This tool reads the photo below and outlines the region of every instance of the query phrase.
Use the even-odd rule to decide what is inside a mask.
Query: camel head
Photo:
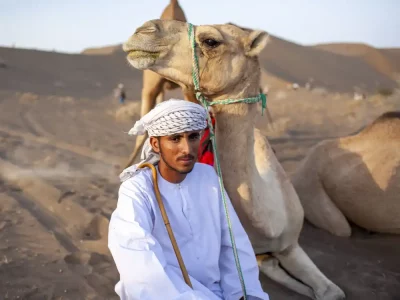
[[[196,52],[199,60],[200,88],[203,94],[214,99],[220,95],[232,95],[236,90],[238,94],[250,84],[254,84],[254,95],[258,94],[260,70],[258,59],[258,55],[264,48],[268,40],[268,34],[264,31],[244,29],[232,24],[214,25],[194,26],[196,46]],[[140,70],[149,69],[189,90],[193,89],[192,74],[192,66],[193,62],[191,45],[189,40],[187,23],[174,20],[152,20],[143,24],[123,45],[123,49],[127,54],[127,59],[132,66]]]

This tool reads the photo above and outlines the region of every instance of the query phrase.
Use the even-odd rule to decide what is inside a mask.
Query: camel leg
[[[347,237],[351,236],[351,227],[349,223],[344,215],[332,201],[326,193],[323,187],[320,182],[319,182],[314,185],[314,194],[309,196],[308,203],[307,205],[313,204],[311,205],[313,206],[307,209],[303,205],[305,212],[305,216],[307,220],[308,220],[317,227],[321,228],[329,232],[334,235],[339,236]]]
[[[162,91],[165,80],[164,78],[153,72],[146,69],[143,73],[143,81],[142,98],[141,113],[141,117],[148,113],[152,109],[153,109],[156,103],[156,99]],[[147,134],[136,137],[135,147],[132,153],[129,158],[128,163],[124,166],[126,168],[132,165],[136,160],[147,137]]]
[[[293,176],[292,181],[294,187],[299,196],[302,205],[304,209],[306,219],[316,226],[338,236],[351,236],[351,227],[346,218],[331,199],[325,190],[318,174],[318,167],[315,166],[316,157],[315,153],[319,148],[315,148],[305,160]]]
[[[313,292],[311,288],[298,281],[289,275],[284,269],[280,267],[279,262],[276,258],[270,257],[267,259],[262,261],[258,260],[257,261],[261,272],[274,281],[284,286],[289,289],[306,296],[313,299]]]
[[[128,160],[128,162],[125,166],[125,168],[127,168],[134,164],[137,159],[138,156],[140,151],[141,151],[142,147],[148,136],[146,132],[144,135],[141,135],[137,136],[135,144],[135,147]]]
[[[288,273],[313,289],[315,299],[320,300],[334,300],[345,299],[345,295],[343,291],[326,277],[311,260],[301,247],[297,244],[288,248],[280,253],[274,253],[274,255],[282,266]]]
[[[193,102],[194,103],[199,104],[199,102],[196,98],[195,94],[192,93],[194,92],[184,89],[186,90],[183,90],[184,99],[187,101]]]
[[[155,106],[157,98],[161,92],[166,79],[151,71],[145,70],[143,73],[143,79],[142,100],[141,113],[141,117],[148,113]]]
[[[157,97],[156,98],[156,105],[164,101],[164,90],[161,90]]]

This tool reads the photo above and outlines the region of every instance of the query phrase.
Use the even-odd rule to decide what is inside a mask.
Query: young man
[[[235,262],[216,172],[211,166],[196,162],[201,133],[206,126],[206,111],[202,106],[182,100],[170,100],[161,103],[136,123],[129,134],[143,134],[147,131],[149,136],[142,153],[142,162],[149,162],[157,166],[159,187],[168,217],[193,287],[192,290],[185,282],[160,212],[154,191],[150,169],[138,169],[136,165],[124,170],[120,177],[123,182],[120,187],[117,207],[111,217],[109,228],[109,247],[121,277],[115,289],[121,299],[216,299],[239,300],[243,295]],[[259,272],[254,252],[247,236],[228,198],[227,198],[232,226],[247,292],[248,299],[269,299],[267,294],[263,292],[259,279]]]

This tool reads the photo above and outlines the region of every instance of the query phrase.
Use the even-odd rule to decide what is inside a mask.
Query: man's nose
[[[192,152],[192,146],[190,142],[189,138],[183,138],[181,141],[181,150],[184,154],[188,154]]]

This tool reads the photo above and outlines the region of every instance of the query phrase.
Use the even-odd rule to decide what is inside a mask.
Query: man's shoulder
[[[217,177],[216,171],[215,171],[214,167],[211,166],[207,164],[201,163],[195,163],[195,166],[193,170],[194,174],[197,176],[206,178],[212,181],[214,181]]]
[[[198,169],[199,171],[208,172],[214,172],[215,174],[215,170],[214,167],[213,167],[209,165],[204,163],[196,162],[195,165],[195,169]]]
[[[147,168],[139,170],[138,169],[137,173],[130,175],[132,176],[126,176],[129,177],[125,179],[121,182],[120,189],[123,188],[133,189],[139,191],[144,192],[149,188],[147,187],[152,185],[152,177],[151,170]]]

